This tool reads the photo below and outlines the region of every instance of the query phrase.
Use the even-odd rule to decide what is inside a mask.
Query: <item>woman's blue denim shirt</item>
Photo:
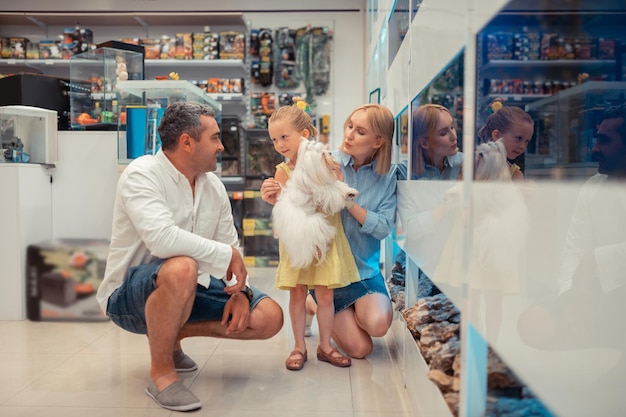
[[[334,151],[333,155],[340,163],[345,183],[358,190],[359,194],[356,199],[357,204],[367,210],[366,219],[362,226],[346,209],[341,211],[342,221],[345,233],[351,248],[362,280],[374,277],[380,274],[380,241],[390,234],[395,225],[396,203],[396,185],[397,181],[396,166],[392,165],[389,174],[379,175],[375,170],[375,162],[361,166],[355,173],[353,166],[354,162],[352,157],[339,151]]]

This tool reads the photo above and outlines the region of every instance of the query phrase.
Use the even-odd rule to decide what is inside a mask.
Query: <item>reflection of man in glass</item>
[[[608,109],[598,129],[596,136],[596,142],[592,149],[593,158],[599,163],[598,172],[609,177],[622,179],[626,177],[626,104]]]
[[[626,291],[626,189],[617,181],[626,179],[626,104],[607,109],[597,131],[596,142],[592,149],[593,158],[599,163],[598,172],[584,184],[578,197],[566,238],[559,280],[559,297],[555,300],[532,306],[520,316],[519,326],[520,336],[532,346],[549,349],[574,349],[588,347],[607,347],[618,348],[624,357],[626,342],[626,336],[617,324],[622,321]],[[622,371],[626,366],[623,356],[620,364]]]

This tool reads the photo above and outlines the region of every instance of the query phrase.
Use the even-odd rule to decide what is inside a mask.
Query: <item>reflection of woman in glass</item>
[[[412,179],[456,179],[459,175],[463,157],[462,153],[458,151],[456,129],[454,119],[446,107],[435,104],[425,104],[413,111],[412,120],[412,130],[414,141],[412,160]]]
[[[460,177],[463,158],[463,154],[458,151],[456,128],[454,119],[446,107],[435,104],[425,104],[412,111],[412,130],[413,140],[411,164],[412,168],[411,179],[430,180],[455,180]],[[427,252],[421,251],[419,255],[421,259],[420,265],[418,290],[420,297],[438,294],[439,291],[428,278],[423,269],[430,269],[425,265],[431,265],[435,261],[438,250],[437,238],[433,238],[437,226],[445,212],[445,207],[441,203],[443,199],[443,193],[419,196],[420,202],[419,206],[430,206],[429,210],[415,212],[416,207],[407,199],[400,199],[398,203],[401,217],[405,212],[409,216],[402,220],[407,230],[415,241],[428,242]],[[404,266],[406,261],[402,253],[396,258],[396,263]]]
[[[478,135],[483,142],[492,141],[501,141],[506,149],[510,172],[513,180],[523,180],[524,176],[519,166],[512,161],[517,158],[525,152],[528,144],[532,138],[534,130],[534,124],[530,115],[520,108],[515,106],[503,106],[503,98],[496,98],[489,106],[489,111],[493,113],[487,118],[485,126],[479,130]]]

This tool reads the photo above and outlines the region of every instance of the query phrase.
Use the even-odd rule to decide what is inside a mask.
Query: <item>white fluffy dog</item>
[[[333,170],[334,161],[325,144],[304,140],[299,146],[295,168],[280,195],[272,211],[273,226],[288,255],[292,268],[304,269],[314,262],[321,263],[325,260],[328,248],[335,236],[336,229],[326,220],[326,216],[337,213],[343,208],[349,206],[358,193],[356,189],[350,187],[336,178]]]

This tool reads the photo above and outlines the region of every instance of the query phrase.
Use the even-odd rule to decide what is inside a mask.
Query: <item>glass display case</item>
[[[116,130],[118,122],[117,95],[118,83],[122,81],[143,79],[143,54],[136,52],[104,47],[73,56],[70,60],[70,125],[73,130]]]
[[[160,148],[160,140],[157,129],[162,115],[166,107],[171,104],[180,101],[198,102],[209,105],[215,110],[217,122],[221,125],[222,104],[212,98],[204,91],[189,81],[177,80],[137,80],[135,81],[118,81],[117,86],[117,107],[115,111],[119,113],[118,138],[118,156],[121,161],[129,160],[145,154],[155,154]],[[221,160],[216,172],[220,176],[222,169]]]
[[[15,105],[13,106],[0,106],[0,162],[34,163],[54,165],[57,161],[57,111],[29,106]]]
[[[477,57],[476,128],[484,126],[490,113],[490,104],[499,99],[505,106],[517,106],[529,112],[534,120],[534,134],[525,153],[513,160],[527,176],[536,179],[565,179],[586,178],[595,171],[591,153],[595,128],[604,109],[619,102],[624,102],[624,87],[621,83],[625,74],[623,62],[624,49],[623,2],[607,1],[600,5],[590,1],[584,1],[577,6],[544,2],[529,3],[522,0],[512,0],[481,29],[476,40]]]

